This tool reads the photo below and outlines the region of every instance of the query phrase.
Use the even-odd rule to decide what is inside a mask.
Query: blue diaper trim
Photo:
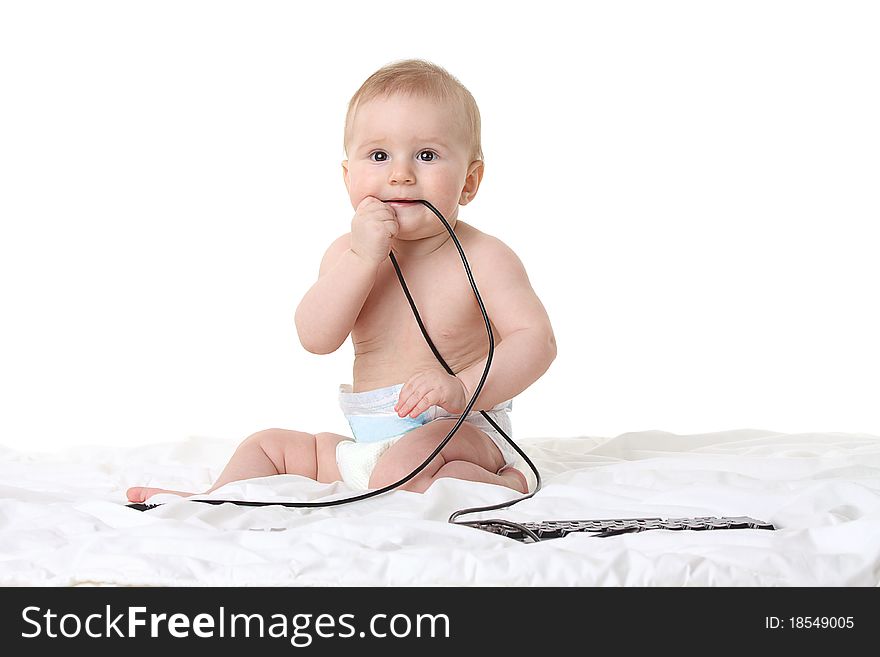
[[[356,393],[352,392],[352,385],[342,383],[339,387],[339,400],[340,406],[350,426],[356,442],[374,443],[403,435],[430,422],[441,419],[457,419],[459,414],[449,413],[437,406],[431,407],[415,418],[406,417],[400,418],[394,409],[404,384],[397,384]],[[517,458],[517,453],[488,421],[478,412],[471,411],[466,421],[485,432],[498,447],[505,459],[506,464],[513,464]],[[513,435],[510,417],[512,406],[512,400],[508,400],[485,412],[510,436]]]
[[[382,441],[392,437],[399,436],[426,424],[431,419],[431,411],[426,411],[414,418],[407,416],[401,418],[397,414],[365,416],[361,415],[347,415],[346,417],[357,442],[363,442],[368,443]]]

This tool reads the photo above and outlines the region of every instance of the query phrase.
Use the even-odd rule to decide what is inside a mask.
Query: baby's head
[[[457,217],[458,205],[467,205],[477,193],[484,169],[480,137],[480,112],[470,92],[455,78],[439,66],[423,60],[410,59],[392,63],[378,70],[365,81],[350,101],[345,122],[343,176],[354,209],[367,195],[386,200],[398,198],[421,198],[429,201],[451,222]],[[396,206],[402,237],[417,238],[443,227],[422,203]]]

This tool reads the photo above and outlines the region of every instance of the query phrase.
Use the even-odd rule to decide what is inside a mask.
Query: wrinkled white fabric
[[[877,586],[880,581],[880,437],[862,434],[824,433],[784,434],[758,430],[739,430],[695,435],[679,435],[657,431],[628,433],[612,438],[549,438],[517,441],[543,474],[544,486],[535,498],[485,516],[522,520],[721,516],[749,516],[774,524],[779,530],[648,531],[600,539],[581,534],[529,545],[467,527],[447,524],[448,515],[457,509],[503,502],[515,495],[510,488],[443,478],[423,494],[396,491],[349,505],[311,510],[205,505],[166,495],[152,499],[167,504],[145,513],[125,507],[124,491],[131,484],[204,491],[237,447],[235,442],[204,438],[132,448],[80,447],[56,454],[36,454],[0,448],[0,585],[331,585],[708,586]],[[216,499],[285,500],[325,500],[357,494],[343,483],[321,484],[299,476],[287,475],[232,483],[210,495]]]

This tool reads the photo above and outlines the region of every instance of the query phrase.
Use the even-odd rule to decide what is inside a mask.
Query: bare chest
[[[483,359],[488,351],[488,340],[484,320],[454,244],[447,244],[443,252],[421,259],[398,259],[402,274],[427,332],[440,354],[452,370],[457,373]],[[382,266],[374,286],[364,305],[352,331],[352,338],[355,352],[354,375],[354,392],[368,390],[404,382],[419,369],[440,365],[424,338],[391,262],[387,260]],[[478,267],[464,244],[472,270]],[[478,286],[480,278],[473,272]]]

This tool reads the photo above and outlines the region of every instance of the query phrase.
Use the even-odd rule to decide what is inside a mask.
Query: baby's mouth
[[[389,199],[383,202],[396,205],[404,205],[417,203],[420,202],[416,199]]]

